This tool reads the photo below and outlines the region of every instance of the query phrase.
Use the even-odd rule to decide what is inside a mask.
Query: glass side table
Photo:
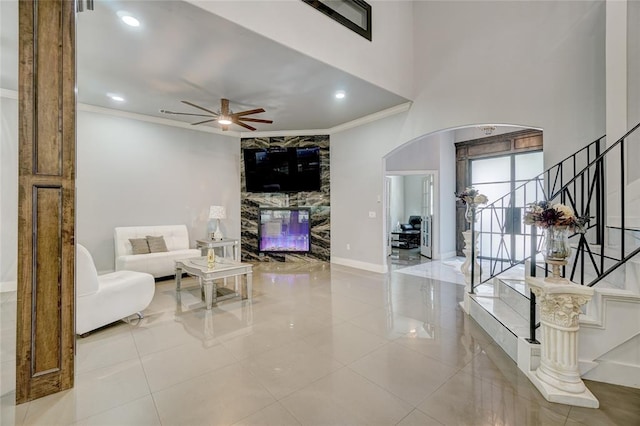
[[[207,252],[209,248],[215,249],[221,246],[222,250],[222,256],[226,258],[228,255],[228,249],[231,248],[232,250],[232,259],[238,262],[239,258],[239,240],[235,239],[229,239],[225,238],[221,240],[214,240],[206,238],[202,239],[196,240],[196,247],[201,250],[201,256],[207,256]]]

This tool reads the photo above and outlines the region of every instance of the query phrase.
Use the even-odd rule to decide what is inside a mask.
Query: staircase
[[[539,360],[540,336],[537,332],[539,313],[534,297],[525,284],[525,275],[544,276],[550,273],[540,253],[544,240],[533,227],[522,225],[521,218],[528,203],[542,200],[570,205],[579,217],[590,217],[585,234],[571,235],[572,255],[562,274],[574,283],[594,287],[595,297],[585,306],[580,319],[579,351],[580,371],[584,378],[616,384],[640,388],[640,225],[640,182],[626,183],[625,167],[636,165],[629,162],[628,145],[640,136],[639,123],[623,137],[605,149],[602,137],[477,212],[471,231],[479,234],[477,256],[472,254],[472,265],[476,259],[482,268],[472,268],[469,313],[524,371],[535,369]]]

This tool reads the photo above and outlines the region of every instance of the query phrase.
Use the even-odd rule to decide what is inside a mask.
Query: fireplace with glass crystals
[[[292,207],[284,208],[269,207],[267,208],[260,208],[259,212],[258,231],[258,252],[308,253],[311,247],[310,236],[310,223],[311,209],[302,207],[296,208]]]

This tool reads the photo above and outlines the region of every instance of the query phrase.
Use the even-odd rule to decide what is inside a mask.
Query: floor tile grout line
[[[350,364],[345,367],[352,372],[365,380],[384,392],[389,394],[411,407],[411,408],[406,414],[403,418],[410,414],[413,410],[417,408],[413,403],[407,401],[403,398],[391,391],[385,388],[379,384],[364,376],[352,368],[351,369]]]
[[[82,418],[75,419],[71,424],[76,424],[83,421],[93,417],[98,416],[126,405],[140,400],[152,396],[151,393],[149,393],[130,400],[118,405],[92,414]]]
[[[453,373],[448,376],[441,384],[415,406],[416,410],[419,404],[421,404],[443,386],[465,367],[452,367],[450,368],[455,369]],[[418,355],[429,360],[435,361],[446,366],[449,366],[441,361],[434,358],[428,356],[417,351],[413,351]],[[350,367],[352,371],[362,376],[361,374],[351,368],[351,365],[358,361],[367,356],[367,354],[359,359],[347,365],[347,367]],[[384,389],[390,393],[411,405],[413,405],[411,402],[404,400],[401,396],[397,395],[390,390]],[[395,342],[388,342],[389,346]],[[404,348],[411,350],[411,348]],[[381,347],[375,350],[381,349]],[[366,378],[365,376],[362,377]]]

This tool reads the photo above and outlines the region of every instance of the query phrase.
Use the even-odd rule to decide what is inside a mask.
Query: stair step
[[[528,338],[529,328],[529,322],[517,311],[501,299],[493,297],[476,296],[472,299],[492,316],[504,327],[513,334],[518,337],[524,336]]]
[[[530,291],[524,279],[519,280],[511,279],[499,279],[500,282],[506,286],[510,287],[513,290],[517,292],[529,300]]]
[[[530,309],[530,301],[528,288],[523,280],[508,280],[498,279],[498,297],[524,318],[528,318],[528,314]]]
[[[528,321],[523,318],[507,304],[498,298],[473,295],[471,296],[470,315],[494,340],[513,360],[517,362],[518,340],[519,337],[528,337],[528,332],[529,326]]]
[[[487,282],[474,287],[474,293],[479,296],[493,297],[497,296],[496,295],[493,282]]]

